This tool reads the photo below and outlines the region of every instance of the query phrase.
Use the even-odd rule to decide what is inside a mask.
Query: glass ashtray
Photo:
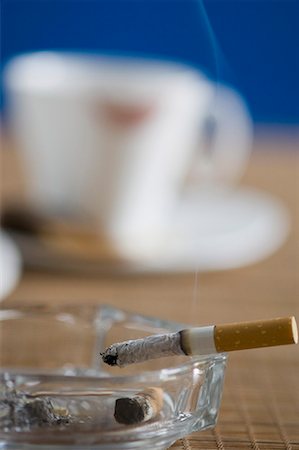
[[[182,324],[150,318],[105,306],[79,307],[40,307],[0,309],[0,449],[36,450],[73,449],[79,450],[146,449],[166,449],[177,440],[195,431],[215,426],[220,404],[227,355],[220,354],[203,357],[178,356],[154,360],[122,368],[105,366],[99,353],[114,342],[142,337],[151,334],[177,331],[187,326]],[[141,407],[145,416],[135,415],[129,407],[136,398],[145,398],[149,401]],[[124,413],[129,417],[129,421],[124,421],[117,416],[116,409],[124,401]]]

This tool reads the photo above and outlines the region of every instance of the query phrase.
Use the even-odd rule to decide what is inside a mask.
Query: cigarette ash
[[[100,357],[101,356],[104,363],[108,365],[113,366],[118,365],[118,354],[116,349],[109,349],[110,353],[107,352],[107,351],[103,353],[100,353]]]
[[[185,354],[181,347],[181,337],[179,332],[173,333],[153,335],[148,336],[144,338],[116,343],[105,349],[100,355],[102,358],[103,362],[111,366],[115,366],[122,367],[131,364],[142,362],[153,359],[176,355],[181,355]]]
[[[116,400],[115,405],[115,410],[114,414],[115,420],[119,423],[126,424],[126,425],[139,423],[148,420],[152,415],[152,409],[150,403],[140,396],[136,396],[135,398],[120,398]]]
[[[64,409],[57,407],[53,401],[48,398],[34,398],[22,392],[18,392],[15,388],[7,388],[0,392],[0,430],[9,431],[28,431],[34,428],[49,427],[64,427],[70,424],[73,420],[72,416]]]

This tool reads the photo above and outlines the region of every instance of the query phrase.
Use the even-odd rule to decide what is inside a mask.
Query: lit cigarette
[[[176,355],[204,355],[239,350],[290,344],[298,344],[298,331],[296,321],[294,317],[287,317],[267,320],[208,326],[197,328],[193,328],[187,329],[174,333],[159,335],[153,335],[142,339],[132,340],[114,344],[107,348],[101,355],[104,363],[114,366],[116,365],[120,367],[135,363],[142,362],[147,360]]]
[[[117,422],[128,425],[147,421],[155,417],[161,411],[163,404],[163,390],[160,388],[150,388],[138,393],[133,397],[127,397],[116,399],[115,406],[114,416]]]

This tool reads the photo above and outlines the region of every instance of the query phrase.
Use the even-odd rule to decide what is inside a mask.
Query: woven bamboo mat
[[[196,433],[187,438],[177,442],[171,449],[176,450],[197,450],[201,449],[234,450],[250,449],[255,450],[295,450],[299,449],[299,358],[295,355],[299,353],[290,348],[269,349],[267,353],[263,350],[257,355],[250,352],[247,359],[243,354],[229,357],[227,374],[225,382],[222,404],[217,427],[212,430]],[[279,351],[279,355],[274,353]]]

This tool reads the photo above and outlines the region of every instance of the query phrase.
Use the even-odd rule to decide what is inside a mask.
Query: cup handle
[[[240,95],[232,89],[225,86],[217,86],[213,100],[202,124],[200,136],[200,140],[192,166],[192,178],[198,183],[208,185],[228,185],[236,183],[244,173],[252,149],[253,131],[253,124],[248,110],[244,101]]]

